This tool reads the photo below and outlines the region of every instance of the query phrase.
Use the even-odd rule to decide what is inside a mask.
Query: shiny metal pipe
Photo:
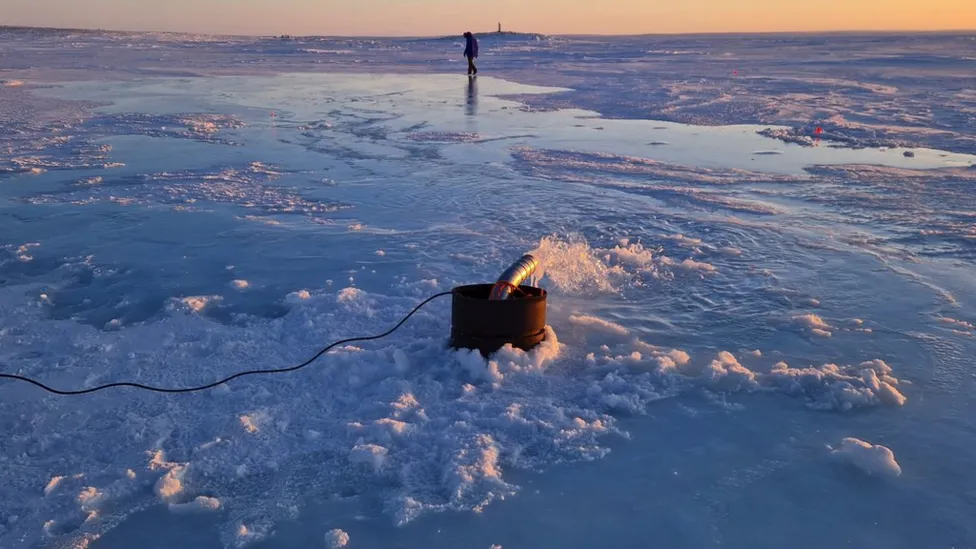
[[[508,299],[511,295],[513,288],[516,288],[529,278],[539,265],[539,261],[532,254],[526,254],[506,270],[500,276],[492,289],[489,300],[501,300]]]

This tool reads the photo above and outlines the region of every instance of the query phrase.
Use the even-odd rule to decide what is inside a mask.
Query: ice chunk
[[[325,534],[325,544],[327,549],[339,549],[347,546],[350,540],[349,534],[340,529],[333,529]]]
[[[236,530],[234,538],[234,545],[238,548],[243,548],[263,540],[267,537],[268,528],[263,525],[253,524],[249,527],[242,522]]]
[[[671,240],[677,243],[682,246],[689,247],[694,247],[699,245],[703,242],[701,239],[697,238],[688,237],[684,235],[679,233],[680,234],[668,235],[660,235],[661,239]]]
[[[840,448],[832,449],[831,455],[844,460],[860,469],[869,475],[890,476],[896,477],[901,475],[902,471],[900,466],[895,459],[894,453],[887,447],[880,445],[875,445],[856,438],[845,438],[841,441]]]
[[[680,262],[678,262],[668,257],[661,257],[660,260],[662,265],[685,271],[691,272],[712,273],[718,269],[709,263],[696,261],[692,259],[686,259]]]
[[[78,494],[77,499],[81,509],[85,511],[92,511],[97,510],[100,505],[107,499],[107,494],[94,487],[89,486],[85,488]]]
[[[407,372],[410,368],[410,363],[409,359],[406,354],[402,349],[396,349],[393,353],[393,357],[396,368],[398,372],[403,373]]]
[[[358,444],[349,453],[348,459],[351,463],[358,464],[360,463],[370,465],[374,471],[379,471],[383,466],[389,451],[387,448],[373,444]]]
[[[690,357],[688,353],[684,351],[675,349],[668,352],[667,356],[673,360],[678,366],[683,366],[687,365],[690,361]]]
[[[365,292],[356,288],[348,287],[341,290],[340,291],[337,296],[337,300],[342,303],[351,303],[361,299],[365,296]]]
[[[295,305],[304,301],[310,300],[312,298],[312,294],[306,289],[303,289],[296,292],[292,292],[286,295],[285,302],[292,305]]]
[[[51,494],[66,477],[64,476],[53,476],[44,489],[44,495],[47,496]]]
[[[794,323],[809,329],[819,329],[825,331],[831,329],[831,326],[826,323],[822,318],[814,314],[805,314],[801,315],[796,315],[791,318]]]
[[[882,381],[879,388],[878,393],[879,399],[884,403],[889,405],[902,406],[908,400],[905,396],[888,382]]]
[[[768,374],[763,375],[761,379],[763,386],[784,391],[790,394],[804,394],[810,399],[810,405],[815,408],[848,410],[853,408],[871,406],[880,404],[901,405],[907,400],[894,386],[900,382],[890,374],[892,368],[879,359],[856,366],[840,366],[833,364],[827,364],[819,367],[793,368],[784,362],[776,363]]]
[[[890,376],[891,369],[884,361],[878,360],[866,362],[860,366],[867,368],[862,371],[862,378],[867,386],[875,392],[882,403],[897,406],[901,406],[908,400],[905,396],[893,386],[899,382],[898,380]]]
[[[811,334],[821,337],[828,338],[832,336],[833,327],[826,322],[823,318],[815,314],[800,314],[791,317],[792,323],[801,327]]]
[[[678,366],[674,359],[668,356],[659,356],[655,357],[658,367],[661,372],[676,370]]]
[[[271,422],[271,417],[266,410],[261,410],[242,415],[239,418],[241,425],[247,432],[252,434],[257,433],[263,429],[267,425]]]
[[[187,468],[184,464],[173,467],[157,481],[154,490],[163,502],[169,502],[179,496],[184,491],[183,481]]]
[[[222,505],[220,499],[204,496],[199,496],[190,502],[180,504],[176,503],[172,503],[168,505],[169,512],[176,514],[204,514],[219,511]]]
[[[222,301],[222,296],[210,295],[212,296],[191,296],[185,297],[180,300],[185,307],[194,312],[201,312],[212,303]]]
[[[741,365],[731,353],[723,351],[702,371],[701,377],[712,388],[727,391],[752,390],[759,387],[755,373]]]

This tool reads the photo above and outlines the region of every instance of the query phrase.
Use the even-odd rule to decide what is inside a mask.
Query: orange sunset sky
[[[1,0],[0,5],[0,24],[19,25],[240,34],[292,34],[409,36],[455,34],[463,30],[488,31],[501,21],[506,29],[554,34],[613,34],[870,30],[976,30],[976,0],[604,0],[83,0]]]

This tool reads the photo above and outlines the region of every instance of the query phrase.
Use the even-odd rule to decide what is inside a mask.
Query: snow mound
[[[869,475],[874,476],[883,476],[896,477],[901,475],[902,469],[896,460],[893,451],[884,446],[872,444],[856,438],[844,438],[838,448],[831,450],[831,455],[853,465]]]

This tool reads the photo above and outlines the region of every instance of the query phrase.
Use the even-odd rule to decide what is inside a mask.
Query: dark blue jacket
[[[478,58],[479,50],[479,45],[477,39],[472,35],[467,37],[466,38],[466,45],[464,53],[464,57]]]

